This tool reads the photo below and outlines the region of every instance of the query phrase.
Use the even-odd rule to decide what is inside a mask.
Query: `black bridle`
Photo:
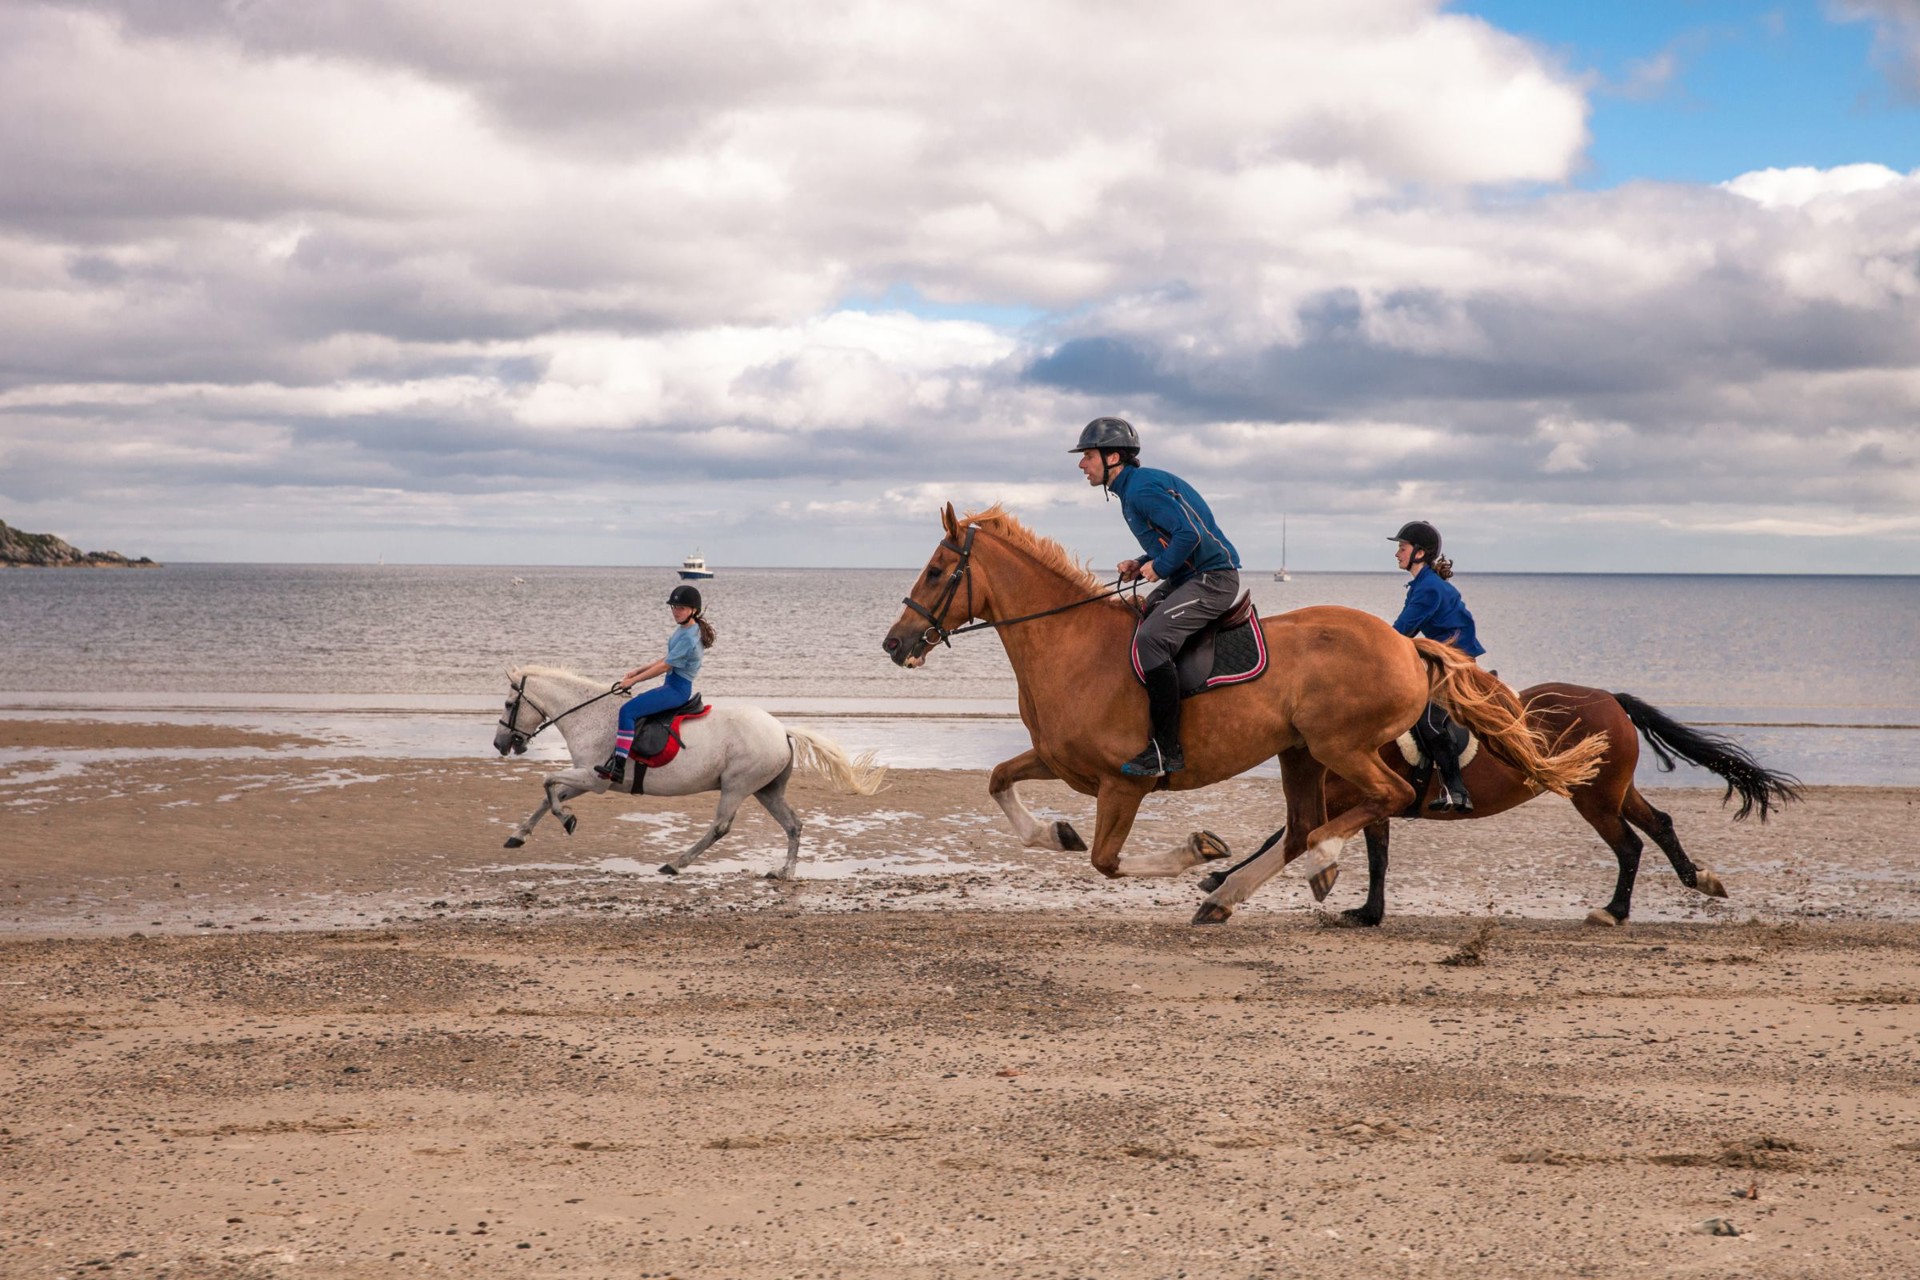
[[[525,687],[527,676],[510,684],[515,696],[507,706],[505,715],[497,722],[509,732],[509,748],[517,754],[523,754],[531,739],[572,713],[623,690],[618,683],[608,690],[549,717],[526,698]],[[541,722],[531,732],[523,732],[516,726],[522,703],[532,706],[536,713],[542,716]]]
[[[972,619],[974,612],[970,569],[973,545],[978,525],[968,525],[961,543],[944,537],[938,547],[954,552],[958,559],[937,603],[930,609],[909,597],[902,598],[906,607],[926,619],[930,625],[922,633],[921,641],[927,648],[938,642],[951,648],[951,637],[983,629],[1002,627],[1061,613],[1117,595],[1130,589],[1136,591],[1139,579],[1117,580],[1095,595],[1057,607],[1007,619],[972,622],[956,627],[947,627],[941,621],[964,583],[967,593],[967,617]]]

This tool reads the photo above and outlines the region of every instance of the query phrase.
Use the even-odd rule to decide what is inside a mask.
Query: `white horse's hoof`
[[[671,864],[662,864],[658,869],[659,874],[670,876],[677,876],[679,872],[678,868]]]
[[[569,815],[563,821],[563,827],[566,834],[570,836],[574,833],[578,820],[576,815]]]
[[[516,849],[522,847],[525,843],[524,839],[517,837],[511,837],[505,841],[504,847],[510,849]]]

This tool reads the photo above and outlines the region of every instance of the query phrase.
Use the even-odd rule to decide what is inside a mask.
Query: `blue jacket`
[[[1220,531],[1204,499],[1185,481],[1167,472],[1146,467],[1124,467],[1108,486],[1121,500],[1122,513],[1161,580],[1176,585],[1200,572],[1241,567],[1236,550]]]
[[[1396,630],[1407,636],[1421,635],[1453,645],[1470,656],[1477,657],[1487,652],[1477,639],[1474,620],[1457,589],[1425,565],[1406,585],[1407,598],[1401,614],[1394,624]]]

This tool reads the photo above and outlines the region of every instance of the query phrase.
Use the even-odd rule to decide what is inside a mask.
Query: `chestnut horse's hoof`
[[[1227,878],[1227,872],[1215,871],[1203,876],[1198,883],[1201,891],[1205,893],[1211,893],[1219,889],[1225,882]]]
[[[1379,927],[1384,916],[1372,914],[1363,908],[1343,910],[1337,918],[1342,927]]]
[[[1205,862],[1219,860],[1230,856],[1230,850],[1226,842],[1212,832],[1203,830],[1189,834],[1187,842],[1188,851],[1200,861]]]
[[[1694,887],[1699,893],[1718,898],[1726,898],[1728,894],[1723,884],[1717,875],[1705,869],[1698,869]]]
[[[1620,924],[1621,920],[1604,908],[1596,908],[1589,911],[1585,918],[1585,924],[1601,927],[1614,927]]]
[[[662,864],[658,869],[658,873],[667,876],[678,876],[679,870],[671,864]]]
[[[1060,847],[1064,851],[1084,852],[1089,848],[1071,824],[1063,819],[1055,822],[1055,835]]]
[[[1308,882],[1310,888],[1316,901],[1324,901],[1333,887],[1339,876],[1339,866],[1335,865],[1327,868],[1311,877]]]
[[[1232,915],[1231,908],[1215,903],[1203,902],[1191,922],[1194,926],[1224,924]]]

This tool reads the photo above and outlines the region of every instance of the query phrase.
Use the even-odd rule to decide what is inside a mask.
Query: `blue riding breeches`
[[[693,697],[693,683],[677,673],[669,672],[661,684],[643,692],[625,702],[619,710],[618,724],[620,733],[630,739],[639,721],[647,716],[679,707]]]

